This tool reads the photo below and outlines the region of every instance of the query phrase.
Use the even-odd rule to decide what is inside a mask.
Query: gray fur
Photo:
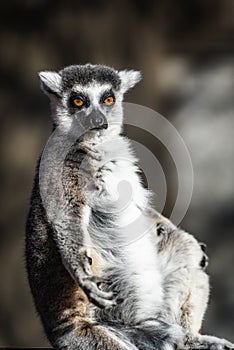
[[[57,96],[58,97],[60,97],[61,85],[61,76],[59,73],[55,72],[40,72],[39,75],[41,82],[41,87],[44,92],[48,95],[53,94]]]
[[[82,65],[76,66],[78,65],[70,66],[65,68],[59,72],[62,78],[62,88],[65,90],[70,90],[75,84],[79,84],[84,86],[90,84],[95,81],[101,84],[107,83],[111,83],[114,89],[119,89],[121,82],[121,80],[117,72],[113,69],[109,67],[101,65],[97,65],[85,64],[87,65]]]
[[[198,273],[206,274],[199,265],[203,256],[201,248],[194,238],[173,226],[170,222],[151,209],[149,201],[150,194],[141,184],[135,158],[128,140],[120,134],[123,116],[122,105],[123,93],[140,80],[140,72],[128,71],[119,72],[104,66],[85,65],[68,67],[58,73],[50,72],[40,74],[43,91],[50,97],[54,127],[59,136],[53,146],[55,155],[48,153],[49,162],[44,162],[44,151],[37,166],[26,230],[26,256],[28,276],[36,307],[40,315],[47,336],[53,346],[58,349],[77,350],[95,349],[114,350],[171,350],[176,347],[196,340],[190,336],[189,324],[184,324],[183,319],[171,301],[187,297],[181,294],[184,281],[178,271],[186,266],[186,275],[190,281],[193,276],[191,268],[196,266]],[[127,206],[122,206],[121,201],[114,199],[115,181],[120,179],[125,174],[133,189],[131,200]],[[89,103],[80,108],[70,109],[71,98],[82,93],[89,99]],[[103,104],[102,96],[110,90],[116,100],[109,106]],[[141,216],[133,223],[121,224],[137,211]],[[166,230],[156,230],[160,219],[165,225]],[[60,166],[57,159],[63,152],[67,153]],[[123,196],[127,195],[128,187],[123,187]],[[205,312],[207,301],[205,296],[203,308]],[[98,123],[92,119],[101,116]]]

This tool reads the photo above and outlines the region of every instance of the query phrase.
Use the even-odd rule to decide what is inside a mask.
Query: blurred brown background
[[[234,227],[233,212],[234,189],[233,182],[234,160],[233,153],[234,137],[234,2],[230,0],[184,0],[144,1],[122,0],[115,2],[108,1],[12,0],[2,0],[0,7],[1,20],[0,55],[1,91],[0,95],[1,117],[0,139],[1,147],[1,177],[0,290],[0,346],[43,346],[47,343],[34,309],[27,282],[24,266],[24,226],[36,160],[50,132],[49,103],[40,91],[37,72],[46,69],[59,69],[68,64],[101,63],[113,66],[117,69],[132,68],[142,70],[144,80],[127,96],[126,100],[153,108],[168,118],[177,128],[187,144],[193,163],[195,175],[194,191],[191,204],[182,226],[195,234],[198,239],[207,243],[210,260],[209,270],[212,285],[210,306],[204,325],[204,331],[234,340]],[[177,188],[176,168],[165,149],[152,146],[165,171],[168,184],[168,196],[164,214],[169,215],[174,202]],[[150,138],[144,133],[141,137],[141,144],[149,142]],[[129,136],[134,139],[134,129]]]

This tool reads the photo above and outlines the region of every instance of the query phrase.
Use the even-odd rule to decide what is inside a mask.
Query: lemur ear
[[[121,91],[124,93],[137,84],[141,79],[141,74],[139,71],[129,70],[122,70],[124,71],[120,71],[119,74],[121,81]]]
[[[60,74],[56,72],[48,71],[41,71],[43,72],[39,72],[40,81],[41,83],[41,87],[42,91],[50,97],[51,94],[58,96],[56,97],[61,97],[60,93],[61,91],[61,79],[62,79]]]

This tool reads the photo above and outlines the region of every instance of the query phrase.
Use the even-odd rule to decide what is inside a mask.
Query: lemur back
[[[153,211],[150,204],[150,193],[141,183],[137,161],[128,139],[120,135],[123,117],[122,104],[123,94],[140,80],[140,72],[130,71],[119,71],[103,66],[84,65],[68,67],[59,72],[40,72],[42,90],[49,96],[52,108],[54,149],[46,148],[50,159],[45,160],[47,153],[43,152],[37,167],[26,231],[26,252],[28,276],[35,303],[49,340],[56,349],[104,349],[109,350],[152,349],[169,350],[184,343],[187,324],[182,323],[177,310],[172,309],[171,301],[173,297],[180,298],[181,292],[171,280],[176,262],[176,254],[173,248],[185,234],[180,234],[173,244],[166,245],[163,254],[156,230],[159,214]],[[187,251],[181,253],[190,275],[192,260],[187,259],[189,250],[193,252],[195,239],[188,240]],[[64,153],[66,144],[70,144],[61,163],[57,168],[56,157],[52,152]],[[174,291],[171,295],[167,291],[172,284]],[[174,255],[170,260],[166,258],[167,254]],[[205,298],[202,313],[207,305]],[[208,291],[208,279],[205,283]]]

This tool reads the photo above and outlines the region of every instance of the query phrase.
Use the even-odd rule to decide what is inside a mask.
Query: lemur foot
[[[92,303],[100,308],[107,308],[112,307],[118,304],[118,299],[116,299],[116,294],[111,291],[107,292],[103,291],[99,289],[99,285],[103,283],[103,279],[100,278],[96,276],[86,276],[88,277],[83,277],[80,282],[80,285],[86,294],[90,302],[92,302]]]
[[[217,350],[233,350],[234,348],[234,344],[224,339],[219,338],[212,336],[203,335],[199,335],[199,336],[190,341],[186,342],[185,350],[186,349],[198,349]]]

